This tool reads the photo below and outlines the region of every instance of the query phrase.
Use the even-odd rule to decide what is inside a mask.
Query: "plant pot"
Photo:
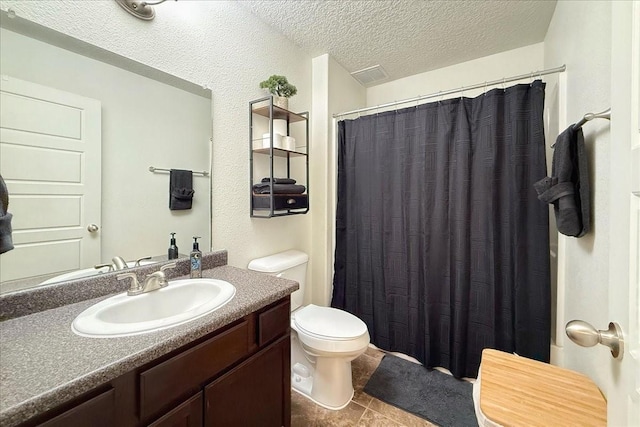
[[[274,95],[273,98],[273,104],[278,107],[288,110],[288,98]]]

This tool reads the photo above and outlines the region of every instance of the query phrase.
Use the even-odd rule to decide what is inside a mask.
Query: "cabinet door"
[[[150,424],[149,427],[198,427],[202,426],[203,411],[202,404],[202,393],[200,392],[174,409],[169,412],[156,421]]]
[[[215,381],[205,387],[205,426],[210,426],[277,427],[290,425],[290,337],[287,335],[274,343]]]
[[[41,424],[44,427],[82,427],[86,426],[99,427],[109,427],[114,425],[114,416],[115,408],[114,403],[115,391],[111,389],[83,403],[76,406],[48,421]]]

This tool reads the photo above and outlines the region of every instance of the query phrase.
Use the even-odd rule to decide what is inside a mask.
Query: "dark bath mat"
[[[435,370],[428,369],[422,366],[391,355],[385,355],[380,364],[367,383],[364,389],[366,393],[378,399],[444,427],[455,427],[478,426],[474,410],[472,394],[472,384]]]

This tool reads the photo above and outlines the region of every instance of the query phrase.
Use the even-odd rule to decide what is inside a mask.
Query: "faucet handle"
[[[177,265],[174,261],[173,263],[169,263],[162,266],[161,265],[160,271],[164,272],[164,271],[168,269],[172,269],[176,267]]]
[[[128,291],[127,290],[128,295],[135,295],[141,291],[142,289],[140,284],[137,279],[137,277],[135,273],[121,273],[116,276],[116,279],[120,281],[125,279],[130,278],[132,279],[130,287]]]
[[[97,269],[101,269],[107,267],[109,268],[107,272],[109,272],[114,271],[113,266],[113,264],[98,264],[93,266],[95,267],[93,268]]]
[[[140,262],[144,260],[149,260],[153,257],[149,256],[145,256],[147,257],[138,258],[135,262],[134,267],[140,266]]]

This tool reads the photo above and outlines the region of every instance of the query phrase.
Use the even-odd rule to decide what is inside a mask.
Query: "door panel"
[[[9,210],[13,215],[12,221],[14,249],[0,256],[0,283],[20,278],[41,276],[90,267],[100,262],[100,235],[87,231],[87,223],[101,224],[101,102],[3,75],[0,82],[0,171],[9,191]]]

